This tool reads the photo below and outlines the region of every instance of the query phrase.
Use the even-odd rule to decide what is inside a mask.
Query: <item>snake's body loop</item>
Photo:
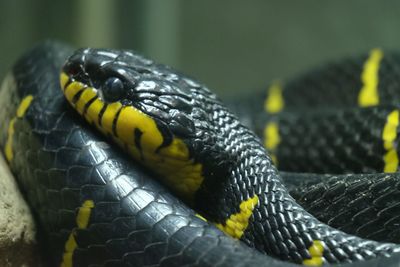
[[[362,260],[371,260],[371,264],[377,263],[394,264],[399,258],[400,245],[370,241],[344,233],[320,222],[303,209],[289,194],[273,162],[277,161],[280,167],[285,166],[282,125],[298,124],[301,118],[271,116],[275,125],[265,130],[269,139],[265,141],[275,156],[272,160],[258,138],[248,129],[204,86],[165,66],[156,64],[130,51],[82,49],[75,52],[61,44],[46,43],[35,48],[17,62],[1,92],[9,109],[0,109],[0,120],[9,125],[8,130],[0,133],[0,140],[12,168],[52,247],[53,263],[60,262],[62,266],[236,266],[291,266],[291,263],[279,261],[274,258],[310,265],[353,262],[351,266],[362,266]],[[110,138],[142,165],[150,170],[194,207],[201,214],[196,214],[149,177],[139,164],[132,163],[124,154],[106,143]],[[290,98],[280,94],[279,88],[274,88],[275,100],[269,110],[276,113],[289,106]],[[385,152],[396,148],[393,136],[398,127],[391,125],[383,146]],[[375,111],[370,108],[377,125],[390,116],[391,108]],[[374,95],[374,90],[367,86],[360,98],[362,103],[373,103],[363,96]],[[264,255],[224,235],[220,230],[273,257]],[[95,134],[91,126],[97,127],[107,138]],[[58,82],[59,70],[68,56],[61,73],[61,90]],[[68,106],[61,91],[72,107],[76,108],[77,114]],[[84,122],[80,117],[85,118],[92,126]],[[336,116],[348,117],[347,113]]]

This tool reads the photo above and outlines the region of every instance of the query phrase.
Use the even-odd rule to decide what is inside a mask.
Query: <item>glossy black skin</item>
[[[181,138],[189,137],[193,137],[195,133],[195,128],[192,117],[188,117],[194,112],[191,98],[187,96],[186,87],[179,84],[173,84],[180,81],[178,74],[171,71],[167,66],[157,64],[157,68],[153,68],[154,62],[130,51],[124,51],[108,49],[107,50],[87,48],[77,50],[68,60],[63,67],[63,71],[69,74],[73,80],[79,81],[94,88],[99,89],[98,92],[103,101],[107,103],[118,101],[125,105],[131,105],[149,115],[157,121],[158,126],[163,133],[165,140],[172,140],[172,136],[175,135]]]
[[[77,232],[78,248],[74,255],[74,266],[250,266],[295,266],[289,263],[280,262],[249,249],[228,237],[196,217],[193,212],[173,196],[116,148],[107,144],[102,136],[95,133],[69,106],[63,98],[59,85],[59,72],[62,63],[72,50],[67,45],[51,42],[45,42],[28,51],[15,65],[12,70],[17,86],[5,88],[8,96],[0,106],[0,119],[6,126],[15,113],[15,110],[22,98],[31,93],[35,98],[23,119],[17,120],[13,149],[15,154],[11,168],[34,214],[39,227],[45,259],[49,259],[49,266],[58,266],[66,239],[72,229],[76,227],[75,218],[77,209],[85,199],[93,199],[96,203],[88,228]],[[400,257],[396,255],[389,258],[384,258],[343,266],[399,266]],[[6,129],[0,130],[0,142],[3,147],[6,137]]]
[[[123,103],[132,104],[156,120],[161,127],[162,131],[183,138],[193,156],[194,160],[201,163],[204,167],[203,173],[205,180],[196,194],[195,208],[208,219],[214,222],[223,223],[232,213],[237,213],[241,202],[257,195],[259,200],[249,221],[249,225],[241,238],[246,244],[276,257],[298,263],[311,257],[308,249],[316,239],[324,242],[324,252],[323,257],[326,262],[335,263],[363,260],[392,255],[400,250],[400,246],[369,241],[346,234],[319,222],[294,201],[283,184],[280,176],[258,138],[237,119],[219,100],[213,93],[204,86],[169,68],[143,59],[131,52],[102,49],[84,49],[76,52],[67,62],[64,70],[74,75],[80,82],[99,80],[105,81],[122,73],[135,78],[126,87],[126,93],[119,99]],[[169,125],[170,115],[165,120],[158,114],[168,114],[172,109],[178,109],[177,113],[183,115],[194,124],[193,135],[182,135]],[[160,98],[165,95],[188,101],[191,106],[177,106],[160,105]],[[137,97],[142,94],[141,90],[142,81],[153,85],[146,88],[145,98]],[[143,108],[143,103],[152,108]],[[102,81],[97,86],[101,88]]]
[[[399,92],[400,76],[400,56],[398,52],[384,51],[384,56],[379,65],[378,81],[379,106],[361,108],[357,106],[359,92],[362,87],[361,74],[368,55],[362,54],[326,63],[283,83],[283,97],[285,104],[284,109],[279,114],[267,114],[264,109],[265,91],[255,92],[252,96],[241,98],[240,104],[235,100],[230,99],[226,100],[243,121],[262,138],[266,123],[273,121],[279,124],[281,140],[276,155],[282,176],[291,193],[300,204],[320,220],[347,233],[382,242],[400,243],[400,236],[398,232],[399,208],[399,173],[382,173],[384,166],[383,156],[386,152],[383,145],[382,132],[388,115],[394,110],[399,110],[400,96]],[[396,141],[394,145],[399,155],[400,149]],[[312,173],[320,173],[325,175],[317,175]]]
[[[330,175],[310,174],[284,173],[282,176],[291,194],[302,206],[319,219],[335,228],[339,229],[347,233],[359,236],[368,239],[384,242],[400,243],[400,231],[398,227],[400,216],[399,202],[398,201],[400,194],[400,176],[398,173],[392,174],[366,174]]]
[[[84,200],[91,199],[95,201],[88,228],[83,230],[77,230],[76,238],[78,245],[73,257],[74,266],[253,266],[292,266],[263,255],[226,236],[217,229],[195,216],[194,212],[173,196],[141,168],[135,164],[117,148],[106,143],[104,138],[98,134],[70,108],[60,90],[59,79],[61,65],[72,52],[71,48],[63,44],[51,42],[44,42],[25,54],[13,67],[12,73],[15,78],[17,87],[5,88],[10,99],[4,99],[5,103],[1,105],[0,118],[5,126],[14,115],[16,108],[23,97],[32,93],[34,99],[24,118],[17,120],[13,148],[15,154],[14,159],[10,166],[34,214],[40,230],[39,238],[43,247],[43,258],[49,261],[48,266],[59,266],[66,241],[72,229],[76,228],[75,218],[78,209]],[[2,127],[0,137],[2,148],[5,144],[7,128]]]

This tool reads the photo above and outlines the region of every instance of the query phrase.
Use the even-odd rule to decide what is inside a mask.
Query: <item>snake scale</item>
[[[285,100],[283,112],[282,105],[268,110],[273,115],[247,118],[245,99],[236,111],[255,132],[266,137],[267,152],[259,138],[238,120],[209,89],[184,75],[129,51],[102,49],[73,49],[65,44],[46,42],[35,47],[20,58],[4,81],[0,93],[0,119],[6,126],[0,133],[0,142],[12,170],[32,209],[41,231],[41,239],[49,266],[297,266],[293,264],[318,265],[333,263],[343,266],[398,266],[400,245],[371,241],[342,232],[320,222],[301,207],[288,192],[281,179],[288,181],[292,194],[306,204],[308,197],[323,203],[324,197],[346,199],[346,194],[374,195],[367,188],[379,196],[386,194],[395,215],[394,190],[382,192],[382,180],[392,182],[384,188],[394,188],[398,177],[390,172],[393,162],[368,152],[390,121],[389,140],[381,140],[382,151],[391,160],[396,147],[396,106],[392,102],[383,107],[370,106],[357,111],[347,110],[332,112],[324,107],[335,102],[324,93],[319,96],[311,90],[309,96],[302,97],[303,103],[291,105],[290,88],[297,90],[298,81],[281,89],[270,89],[269,94]],[[360,154],[335,150],[338,154],[300,153],[292,160],[288,157],[294,146],[309,146],[305,139],[290,140],[300,132],[313,133],[323,132],[328,122],[333,122],[338,118],[349,118],[354,121],[349,128],[337,127],[346,133],[368,124],[373,126],[366,141],[356,136],[348,142],[361,141]],[[291,109],[303,109],[313,103],[313,97],[321,98],[321,110],[310,123],[297,113],[285,113]],[[279,173],[273,165],[274,160],[283,171],[298,171],[297,167],[318,159],[322,162],[311,171],[334,173],[330,176],[314,174]],[[318,88],[324,87],[324,71],[304,78],[300,86]],[[359,164],[346,163],[330,164],[328,159],[351,158]],[[332,151],[339,144],[326,142],[315,143]],[[379,171],[381,167],[388,174],[350,174],[354,172]],[[335,92],[338,105],[348,106],[339,92]],[[343,182],[339,182],[340,172],[348,173]],[[256,101],[247,104],[254,112]],[[351,226],[344,224],[343,229],[351,232]],[[175,188],[172,195],[165,186]],[[156,175],[163,185],[152,179]],[[344,207],[335,202],[336,210]],[[329,193],[321,193],[323,186]],[[343,69],[352,65],[345,62]],[[376,206],[381,201],[371,200]],[[347,144],[346,137],[340,143]],[[136,161],[128,158],[129,153]]]

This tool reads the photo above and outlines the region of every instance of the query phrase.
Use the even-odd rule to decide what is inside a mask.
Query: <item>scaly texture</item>
[[[134,159],[158,174],[164,182],[181,194],[192,196],[197,210],[209,220],[218,224],[220,228],[249,245],[281,259],[308,265],[315,265],[366,260],[378,257],[388,257],[400,251],[400,246],[394,244],[369,241],[339,231],[320,222],[304,210],[289,194],[271,160],[259,139],[232,114],[208,88],[166,66],[157,64],[131,51],[86,48],[76,51],[67,61],[62,70],[61,79],[62,89],[69,103],[89,122],[127,151]],[[201,166],[201,184],[195,192],[184,191],[175,184],[184,183],[181,167],[171,168],[169,164],[163,163],[177,161],[186,166]],[[282,142],[273,142],[275,148],[279,149]],[[105,119],[105,114],[110,113],[114,115]],[[175,153],[178,151],[189,151],[189,153]],[[381,121],[385,123],[385,116]]]
[[[127,160],[124,154],[106,144],[103,139],[92,131],[67,105],[59,89],[59,70],[67,55],[71,52],[70,48],[60,44],[47,42],[35,48],[24,56],[15,66],[12,72],[16,83],[4,89],[6,98],[2,100],[0,119],[7,125],[14,116],[18,103],[27,95],[34,95],[33,100],[24,117],[16,119],[11,167],[25,196],[37,220],[45,253],[44,258],[50,261],[50,266],[59,265],[64,259],[63,266],[252,266],[287,266],[285,264],[263,255],[226,236],[217,229],[196,216],[194,212],[180,202],[157,183],[139,167]],[[80,224],[82,220],[77,218],[86,200],[93,200],[94,207],[90,209],[89,222],[85,228]],[[2,129],[0,139],[3,149],[7,138],[7,129]],[[65,254],[65,246],[73,250],[72,263]],[[67,243],[72,233],[74,241]]]
[[[302,205],[321,220],[339,229],[367,238],[382,241],[400,242],[395,230],[391,225],[397,220],[396,204],[398,196],[396,187],[398,176],[398,145],[400,66],[399,53],[385,52],[379,49],[374,49],[367,55],[356,56],[323,65],[286,82],[282,82],[280,87],[281,97],[278,101],[282,106],[279,112],[271,112],[265,105],[273,105],[276,84],[272,83],[268,89],[244,100],[241,108],[236,109],[236,105],[231,105],[248,123],[264,141],[267,147],[274,156],[279,169],[286,172],[283,176],[293,195]],[[335,173],[328,175],[302,174],[299,173]],[[273,140],[280,140],[273,146],[269,146]],[[267,131],[274,125],[274,132]],[[389,200],[386,204],[382,199]]]
[[[398,243],[400,239],[400,232],[398,226],[400,218],[400,204],[398,201],[400,194],[400,178],[399,174],[361,174],[356,176],[351,174],[347,175],[319,175],[284,173],[283,176],[285,182],[290,185],[289,189],[293,197],[298,200],[300,204],[319,219],[340,230],[366,238],[386,242],[393,242]]]
[[[73,112],[64,101],[59,90],[58,75],[61,63],[72,50],[60,44],[46,43],[33,49],[16,64],[11,74],[15,82],[6,88],[6,98],[2,100],[0,119],[9,125],[21,101],[29,95],[34,96],[25,114],[15,119],[12,146],[13,157],[10,164],[42,230],[46,255],[52,259],[50,264],[55,265],[63,261],[63,265],[88,266],[293,266],[289,263],[280,262],[250,249],[226,236],[216,228],[211,226],[169,193],[139,167],[126,158],[122,152],[109,145]],[[181,86],[189,85],[196,93],[196,99],[203,99],[208,106],[216,108],[212,113],[200,112],[195,114],[199,136],[209,127],[200,119],[212,117],[225,126],[216,125],[215,132],[223,131],[224,135],[233,134],[228,141],[221,136],[210,137],[210,141],[218,141],[219,147],[209,145],[208,149],[218,148],[212,155],[222,155],[218,160],[212,159],[207,164],[224,163],[226,154],[220,154],[219,148],[224,147],[227,152],[236,151],[229,160],[240,164],[229,170],[233,174],[229,179],[240,178],[230,188],[217,179],[216,192],[226,197],[227,206],[223,207],[221,201],[214,201],[208,213],[205,206],[199,208],[211,216],[219,208],[225,213],[222,217],[232,214],[232,210],[239,212],[240,206],[230,205],[229,201],[245,200],[257,193],[258,202],[254,209],[243,239],[247,242],[252,241],[256,244],[265,244],[268,250],[281,258],[290,257],[294,260],[302,256],[286,249],[293,243],[305,250],[305,264],[320,264],[324,260],[347,260],[346,256],[372,258],[376,255],[367,250],[383,255],[397,249],[391,245],[379,245],[368,241],[364,242],[322,225],[305,212],[287,193],[260,143],[250,131],[240,125],[235,117],[224,109],[217,99],[199,85],[188,79]],[[368,266],[398,266],[399,254],[389,258],[379,258],[368,262]],[[7,138],[7,130],[3,129],[0,135],[0,142],[4,148]],[[266,234],[258,237],[250,232],[251,228]],[[258,186],[251,187],[252,181],[259,181]],[[209,150],[204,150],[202,156],[210,155]],[[364,266],[365,261],[350,266]],[[288,233],[292,238],[282,240]],[[313,240],[316,236],[323,241]],[[247,172],[247,178],[240,177]],[[261,219],[267,214],[267,221]],[[209,193],[203,190],[200,195]],[[225,172],[220,170],[217,175]]]

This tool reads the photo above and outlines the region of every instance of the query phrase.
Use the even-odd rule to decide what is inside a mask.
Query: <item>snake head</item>
[[[194,124],[190,117],[190,114],[192,110],[191,99],[188,94],[177,87],[174,83],[177,79],[178,75],[172,72],[167,67],[159,65],[157,67],[152,61],[130,51],[123,51],[99,49],[80,49],[73,54],[67,61],[63,68],[63,74],[65,80],[68,77],[69,82],[80,82],[84,87],[89,88],[96,93],[96,97],[89,99],[87,104],[93,103],[96,98],[103,102],[107,106],[111,104],[120,103],[122,108],[130,106],[147,115],[158,123],[160,128],[167,123],[168,127],[161,129],[165,134],[174,134],[179,136],[194,135]],[[83,92],[75,96],[71,101],[74,106],[81,100],[77,98],[82,96]],[[82,112],[87,112],[88,107],[86,107]]]
[[[87,120],[129,152],[136,159],[141,161],[167,178],[168,182],[185,194],[191,194],[198,189],[202,181],[202,166],[195,157],[193,151],[208,147],[213,147],[213,145],[204,145],[203,139],[208,141],[213,139],[202,130],[212,114],[208,114],[195,103],[204,96],[197,93],[200,86],[196,83],[166,66],[157,64],[130,51],[123,51],[89,48],[77,50],[67,61],[63,67],[61,75],[61,84],[65,97],[75,109]]]

